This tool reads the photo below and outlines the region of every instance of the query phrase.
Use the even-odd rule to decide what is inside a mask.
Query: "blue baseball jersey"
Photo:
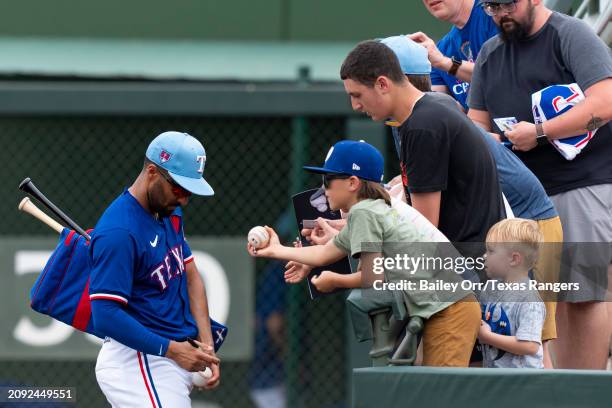
[[[183,234],[180,206],[172,216],[157,220],[141,206],[126,189],[106,210],[98,222],[92,235],[89,253],[92,267],[89,292],[91,301],[98,299],[112,300],[121,303],[128,314],[154,333],[172,340],[183,340],[189,337],[196,337],[198,332],[196,324],[191,314],[184,266],[194,259]]]
[[[483,44],[489,39],[497,35],[499,31],[492,18],[486,14],[476,0],[469,19],[466,25],[460,29],[454,26],[437,44],[438,49],[447,57],[454,57],[460,60],[474,62]],[[442,85],[447,86],[452,96],[468,111],[467,98],[470,84],[462,81],[439,69],[433,68],[431,74],[431,79],[432,85]]]

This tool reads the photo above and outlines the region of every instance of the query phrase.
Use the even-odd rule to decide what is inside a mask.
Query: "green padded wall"
[[[352,395],[353,407],[360,408],[373,407],[398,408],[402,407],[435,408],[442,407],[463,408],[487,407],[496,408],[525,408],[530,407],[547,408],[580,407],[599,408],[610,407],[612,403],[612,372],[606,371],[582,370],[491,369],[477,368],[392,367],[354,369],[353,374],[353,391]]]

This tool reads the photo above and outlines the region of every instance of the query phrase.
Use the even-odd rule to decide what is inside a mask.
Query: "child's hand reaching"
[[[300,282],[307,277],[312,269],[312,267],[295,261],[291,261],[287,263],[286,268],[284,275],[285,281],[287,283],[295,284]]]
[[[286,269],[284,274],[285,282],[293,284],[300,282],[307,277],[312,269],[312,267],[298,262],[290,261],[286,264],[285,269]],[[296,248],[301,248],[302,244],[300,239],[298,235],[292,245]]]
[[[263,228],[265,228],[269,235],[269,240],[267,246],[261,248],[255,249],[249,242],[247,245],[247,250],[251,256],[256,257],[264,257],[273,258],[274,256],[275,250],[282,246],[280,242],[279,238],[275,231],[271,228],[267,226]]]
[[[346,224],[346,219],[334,220],[329,220],[320,217],[316,219],[316,224],[314,229],[302,229],[301,233],[310,243],[317,245],[325,245],[329,240],[333,239]]]
[[[337,287],[335,280],[337,273],[329,271],[323,271],[317,276],[312,276],[311,282],[316,288],[320,292],[325,293],[333,291]]]

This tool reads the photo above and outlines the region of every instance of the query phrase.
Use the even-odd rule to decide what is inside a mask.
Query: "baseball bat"
[[[59,223],[46,214],[41,210],[31,201],[29,197],[24,197],[20,203],[18,207],[19,210],[30,214],[44,223],[50,227],[57,232],[60,233],[63,231],[64,227]]]
[[[83,229],[52,202],[36,187],[29,177],[20,182],[19,189],[29,194],[43,204],[72,229],[89,241],[91,238]]]

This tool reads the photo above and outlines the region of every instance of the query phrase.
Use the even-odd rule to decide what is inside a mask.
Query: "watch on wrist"
[[[450,75],[455,76],[457,72],[463,61],[458,59],[453,56],[451,58],[452,65],[448,71],[449,76]]]
[[[549,143],[548,139],[543,129],[543,124],[541,123],[537,123],[535,124],[536,130],[536,135],[537,133],[536,139],[537,145],[540,146],[545,145]]]

